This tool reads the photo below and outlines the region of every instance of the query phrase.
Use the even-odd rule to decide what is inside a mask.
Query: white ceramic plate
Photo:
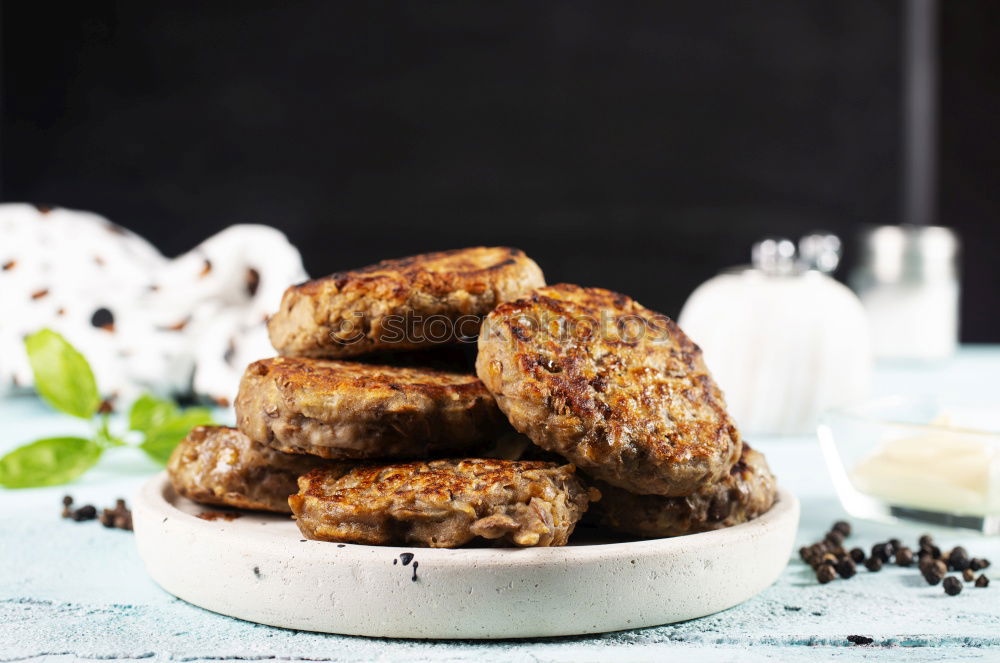
[[[781,490],[777,504],[765,515],[749,523],[723,530],[673,538],[615,543],[587,543],[558,548],[501,549],[497,548],[443,549],[378,547],[305,541],[290,518],[247,513],[232,521],[199,519],[195,515],[213,508],[197,505],[177,496],[163,473],[145,484],[134,504],[134,528],[139,552],[153,580],[177,597],[214,612],[264,624],[302,630],[382,637],[435,638],[518,638],[596,633],[665,624],[707,615],[739,604],[774,583],[789,559],[799,518],[799,503],[792,494]]]

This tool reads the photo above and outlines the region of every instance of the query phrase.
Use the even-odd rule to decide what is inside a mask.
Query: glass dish
[[[821,417],[818,433],[825,460],[839,498],[846,510],[855,517],[892,521],[901,519],[976,530],[988,534],[1000,534],[1000,402],[989,405],[950,402],[934,396],[912,397],[897,396],[874,400],[858,405],[829,411]]]

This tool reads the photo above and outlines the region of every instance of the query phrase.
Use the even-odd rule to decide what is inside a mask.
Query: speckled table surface
[[[878,574],[862,573],[850,580],[818,586],[809,568],[794,558],[778,582],[754,599],[716,615],[674,625],[597,636],[497,642],[423,642],[345,637],[284,630],[239,621],[195,608],[163,592],[145,574],[130,533],[105,529],[95,522],[75,523],[59,519],[60,497],[70,491],[79,501],[109,506],[118,496],[131,496],[156,467],[137,454],[124,450],[107,456],[96,469],[71,487],[0,492],[0,662],[87,659],[396,661],[535,661],[640,660],[717,661],[863,659],[925,661],[970,659],[1000,661],[1000,578],[988,589],[968,588],[955,598],[925,584],[914,569],[889,568]],[[814,438],[756,439],[782,483],[801,498],[800,544],[818,539],[834,520],[843,517]],[[969,347],[948,364],[922,368],[880,367],[876,381],[876,393],[925,393],[935,390],[1000,398],[994,375],[1000,374],[1000,347]],[[0,400],[0,413],[5,423],[0,451],[41,436],[74,433],[76,422],[50,413],[32,398]],[[932,531],[944,547],[961,542],[973,552],[1000,562],[1000,539],[910,525],[856,522],[851,542],[864,546],[894,536],[911,541],[924,531]],[[873,638],[873,645],[855,646],[846,639],[851,634]]]

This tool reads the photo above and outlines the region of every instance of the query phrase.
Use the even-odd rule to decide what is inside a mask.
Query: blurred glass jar
[[[852,287],[860,298],[869,319],[873,353],[879,359],[937,360],[950,357],[957,347],[960,291],[959,270],[960,239],[950,229],[938,226],[899,225],[874,227],[864,231],[861,236],[861,258],[850,279]]]

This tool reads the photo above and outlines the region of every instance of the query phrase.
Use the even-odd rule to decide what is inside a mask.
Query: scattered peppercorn
[[[83,521],[92,520],[97,517],[97,509],[92,505],[85,505],[74,511],[71,517],[73,520],[78,522]]]
[[[68,518],[72,517],[72,511],[73,497],[67,495],[62,498],[63,509],[61,514],[63,518]]]
[[[128,531],[133,531],[133,523],[131,511],[126,511],[115,516],[114,525],[116,528]]]
[[[949,576],[944,579],[943,584],[944,590],[948,595],[953,596],[958,595],[962,590],[962,583],[956,576]]]
[[[837,562],[835,569],[840,576],[845,579],[848,579],[852,577],[856,574],[856,565],[850,558],[846,557]]]
[[[882,569],[883,565],[881,558],[874,556],[867,558],[864,564],[867,569],[871,572],[877,572]]]
[[[963,571],[968,568],[970,563],[968,554],[965,548],[957,545],[950,553],[948,559],[949,566],[956,571]]]
[[[863,564],[869,572],[877,572],[894,560],[898,567],[909,567],[916,564],[927,583],[933,585],[944,583],[944,589],[951,596],[961,592],[963,579],[980,587],[988,587],[989,579],[982,573],[977,579],[974,572],[989,567],[989,561],[983,558],[970,558],[965,548],[960,545],[944,552],[935,544],[930,534],[920,535],[916,551],[906,546],[897,537],[873,544],[869,556],[860,546],[846,550],[843,545],[844,539],[851,534],[851,525],[845,521],[837,521],[820,541],[799,548],[799,558],[812,567],[820,584],[826,584],[839,577],[847,580],[857,574],[859,564]],[[948,576],[949,570],[960,571],[961,576]]]
[[[838,530],[835,529],[828,532],[825,536],[825,540],[834,545],[835,546],[841,546],[844,541],[844,535]]]
[[[826,564],[821,564],[816,571],[816,575],[817,579],[820,584],[827,584],[836,578],[836,572],[833,566]]]
[[[847,637],[848,641],[855,645],[865,646],[873,644],[874,639],[870,637],[858,635],[851,635]]]
[[[126,504],[125,500],[119,498],[116,502],[115,507],[111,509],[104,509],[99,512],[93,505],[84,505],[77,509],[71,509],[74,502],[72,497],[67,495],[62,500],[63,506],[62,517],[79,522],[91,520],[97,520],[107,528],[117,528],[127,530],[132,530],[132,515]]]
[[[947,568],[945,564],[938,560],[935,561],[925,566],[922,570],[923,576],[928,584],[933,585],[939,584],[947,573]]]
[[[834,523],[831,529],[838,532],[842,534],[845,538],[851,536],[852,532],[852,528],[851,524],[846,521],[841,520]]]

